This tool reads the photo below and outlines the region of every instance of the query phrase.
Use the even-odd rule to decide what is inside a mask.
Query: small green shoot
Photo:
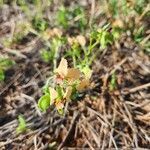
[[[56,37],[53,38],[49,41],[47,41],[47,45],[48,49],[46,50],[47,49],[42,49],[40,53],[41,55],[42,60],[47,63],[53,62],[53,67],[54,65],[53,69],[56,69],[56,60],[58,56],[60,46],[61,46],[63,42],[64,42],[62,38]]]
[[[72,16],[75,21],[74,24],[77,29],[80,29],[80,31],[83,31],[85,28],[87,24],[87,21],[83,7],[76,7],[72,12]],[[79,19],[74,19],[77,18]]]
[[[114,29],[113,27],[111,33],[113,37],[113,40],[114,42],[119,40],[120,37],[122,32],[122,29],[118,27],[114,27]]]
[[[68,29],[68,20],[69,16],[68,18],[69,13],[67,9],[63,6],[61,7],[60,7],[59,11],[57,13],[57,21],[58,25],[59,25],[66,29],[67,27]]]
[[[146,3],[148,3],[148,0],[137,0],[134,6],[135,11],[139,14],[143,14],[141,13],[143,12],[145,7],[146,7]]]
[[[19,115],[18,118],[18,123],[19,123],[17,128],[16,129],[17,134],[24,133],[26,130],[27,132],[27,127],[26,122],[23,116],[21,115]]]
[[[119,18],[120,15],[125,15],[129,14],[130,10],[130,8],[129,8],[127,0],[117,1],[119,0],[108,0],[107,6],[108,4],[107,8],[108,6],[109,16],[110,14],[112,18]]]
[[[78,6],[78,7],[73,8],[75,9],[68,9],[63,6],[58,10],[57,15],[57,16],[56,20],[58,25],[61,26],[66,29],[70,27],[74,27],[75,28],[80,29],[80,31],[83,31],[87,24],[87,20],[85,16],[85,13],[83,8]]]
[[[78,64],[79,63],[81,62],[81,57],[82,51],[78,44],[76,43],[74,43],[69,50],[67,50],[66,54],[67,58],[68,56],[72,58],[74,67],[76,67]]]
[[[54,58],[55,52],[52,50],[41,49],[41,50],[40,54],[43,61],[47,63],[50,63]]]
[[[3,81],[5,79],[5,75],[3,70],[0,70],[0,81]]]
[[[100,44],[101,49],[105,49],[106,48],[108,44],[112,44],[113,40],[113,35],[108,31],[109,27],[109,24],[106,25],[102,28],[96,30],[91,33],[90,41],[90,45],[89,47],[90,51],[96,46],[99,44]]]
[[[109,0],[108,3],[109,6],[108,7],[110,12],[112,12],[113,17],[117,17],[119,13],[118,10],[118,1],[116,0]]]
[[[48,22],[43,18],[39,16],[35,16],[32,22],[33,28],[37,30],[37,31],[41,31],[41,32],[46,30],[48,26]]]
[[[145,30],[143,26],[142,25],[139,29],[135,30],[134,34],[134,38],[135,42],[139,43],[143,40],[144,36],[144,34]]]
[[[15,64],[16,63],[8,58],[0,58],[0,81],[3,81],[5,78],[5,71],[9,69],[9,68]]]
[[[110,91],[112,91],[116,89],[117,85],[117,80],[116,82],[117,78],[115,73],[113,73],[111,77],[110,84],[109,82],[109,87]]]
[[[29,32],[30,32],[31,26],[29,22],[24,22],[26,21],[22,22],[17,22],[15,26],[13,37],[10,37],[2,40],[4,41],[2,42],[5,47],[11,47],[11,46],[16,44],[20,42],[24,37],[26,37]]]

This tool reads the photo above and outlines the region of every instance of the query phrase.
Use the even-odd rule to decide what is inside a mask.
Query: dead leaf
[[[68,71],[68,63],[66,59],[62,58],[58,67],[55,71],[57,73],[63,78],[67,75]]]
[[[137,119],[143,121],[141,122],[145,122],[149,124],[150,124],[150,111],[149,113],[143,115],[143,116],[141,115],[137,115],[136,117]]]
[[[83,81],[82,79],[80,83],[77,87],[77,90],[80,91],[82,91],[86,89],[90,84],[90,83],[89,79],[83,79]]]
[[[150,103],[148,103],[148,104],[142,107],[142,109],[148,112],[150,112]]]
[[[79,44],[84,47],[86,43],[86,40],[84,36],[80,35],[79,34],[76,38]]]
[[[47,33],[44,35],[46,35],[48,39],[56,36],[57,37],[61,37],[62,35],[62,31],[59,29],[57,28],[53,28],[55,29],[47,29],[45,33]]]
[[[63,36],[62,35],[62,31],[60,29],[56,28],[54,28],[53,31],[54,35],[58,36],[59,37]]]
[[[57,97],[58,97],[57,91],[53,88],[49,87],[50,97],[51,101],[50,99],[50,105],[52,105]]]
[[[57,102],[56,104],[55,102],[56,109],[59,110],[64,108],[64,104],[61,102]]]
[[[122,28],[124,27],[123,21],[120,19],[116,19],[118,20],[115,20],[112,24],[113,27],[117,27]]]
[[[68,86],[64,95],[64,98],[67,100],[69,100],[72,93],[72,87],[70,85],[69,88]]]
[[[72,37],[68,37],[68,39],[67,39],[69,44],[72,45],[75,43],[77,43],[79,42],[75,39],[77,38]]]
[[[81,74],[82,73],[78,70],[80,69],[73,68],[69,68],[66,76],[66,79],[75,80],[79,79]]]

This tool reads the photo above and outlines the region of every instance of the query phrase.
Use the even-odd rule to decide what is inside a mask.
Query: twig
[[[21,76],[23,74],[20,73],[16,76],[16,75],[13,75],[17,77],[14,78],[16,79],[12,80],[5,88],[4,87],[0,93],[0,95],[4,93],[13,83],[14,85],[14,82],[18,80]]]
[[[115,71],[119,69],[119,67],[121,67],[127,60],[127,58],[124,58],[123,60],[116,65],[115,65],[113,70],[110,71],[109,76],[113,74]]]
[[[23,54],[18,50],[16,50],[5,48],[2,50],[4,51],[17,56],[17,57],[24,58],[25,58],[26,60],[27,56]]]
[[[64,146],[71,134],[75,124],[77,117],[78,119],[79,113],[75,112],[73,118],[69,129],[67,134],[66,135],[64,139],[60,144],[58,147],[58,150],[59,150]]]
[[[92,0],[91,7],[91,13],[89,21],[89,24],[91,27],[93,18],[95,11],[95,0]]]
[[[150,87],[150,83],[146,83],[146,84],[135,87],[130,89],[126,89],[122,91],[122,94],[126,94],[133,93],[146,88]]]

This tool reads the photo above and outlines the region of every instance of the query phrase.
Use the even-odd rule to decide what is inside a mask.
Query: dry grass
[[[28,42],[13,44],[9,49],[2,45],[0,52],[3,55],[7,55],[16,61],[16,65],[11,69],[6,72],[6,82],[0,85],[0,149],[5,150],[13,149],[32,150],[42,150],[47,149],[51,146],[55,149],[103,149],[101,150],[108,149],[150,149],[150,59],[148,55],[144,54],[139,46],[132,41],[130,36],[126,34],[120,39],[116,49],[116,46],[109,47],[102,52],[102,54],[97,57],[92,64],[93,72],[90,89],[84,92],[78,100],[67,104],[65,110],[65,115],[61,116],[54,110],[49,110],[45,113],[41,113],[37,107],[37,102],[42,93],[41,92],[41,88],[49,75],[52,66],[42,62],[39,56],[39,51],[43,46],[43,42],[39,37],[31,35],[27,35]],[[16,23],[20,20],[25,20],[24,16],[20,12],[19,8],[15,8],[11,6],[5,5],[1,11],[0,19],[2,20],[0,24],[0,38],[1,40],[7,37],[13,36]],[[16,133],[16,128],[18,124],[17,117],[20,114],[24,114],[29,129],[26,133],[18,135]],[[98,11],[94,0],[89,4],[85,1],[86,8],[90,9],[90,24],[92,24],[94,11],[96,11],[95,16],[99,16],[100,10]],[[117,87],[114,91],[110,91],[109,88],[110,78],[114,71],[117,73]],[[58,8],[56,0],[55,5],[54,9]],[[101,20],[100,18],[102,24],[106,21],[105,19]],[[70,31],[65,31],[66,34],[70,34]],[[64,50],[64,47],[62,47],[62,54]],[[52,14],[56,13],[53,9]],[[121,46],[123,42],[124,46]]]

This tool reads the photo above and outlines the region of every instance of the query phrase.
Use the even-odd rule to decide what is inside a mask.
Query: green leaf
[[[6,78],[5,77],[3,70],[0,70],[0,81],[2,81]]]
[[[47,93],[41,97],[38,102],[38,107],[43,111],[45,111],[49,108],[50,104],[50,95],[51,94]]]
[[[118,10],[119,11],[118,5],[118,1],[116,0],[109,0],[108,4],[109,2],[109,8],[113,16],[113,17],[117,17],[119,14]]]
[[[27,128],[26,122],[23,116],[21,115],[18,116],[18,121],[19,123],[17,128],[16,129],[17,134],[19,134],[24,132],[28,129]]]
[[[0,58],[0,81],[3,81],[5,78],[5,73],[4,75],[5,72],[4,71],[8,69],[13,65],[16,63],[8,58]]]
[[[56,90],[58,94],[58,98],[56,99],[61,100],[63,99],[63,93],[64,95],[63,89],[59,86],[57,86]]]
[[[48,63],[53,60],[53,56],[51,52],[51,51],[43,49],[42,48],[41,54],[40,52],[42,60],[47,63]]]
[[[116,79],[117,80],[116,74],[114,72],[111,77],[111,80],[109,85],[110,91],[113,91],[116,87],[117,85],[116,81],[117,83]]]
[[[45,31],[46,30],[48,26],[48,22],[44,19],[41,17],[37,16],[36,15],[32,21],[32,24],[34,28],[38,31]]]
[[[107,32],[105,30],[104,32],[103,30],[102,35],[100,40],[101,46],[102,49],[106,48],[106,43],[107,45],[106,40],[107,40],[106,37]]]
[[[134,38],[135,42],[139,43],[143,40],[144,36],[144,32],[145,32],[144,26],[141,26],[134,34]]]
[[[114,40],[118,40],[120,37],[120,35],[122,31],[120,28],[113,28],[112,31],[112,35]]]
[[[86,26],[87,22],[87,21],[83,7],[76,7],[73,11],[72,9],[73,13],[72,11],[72,17],[75,18],[79,17],[79,18],[74,24],[74,26],[82,31],[83,31]]]
[[[11,67],[11,66],[15,64],[16,63],[8,58],[0,58],[0,69],[6,70]]]
[[[68,29],[68,23],[69,19],[68,21],[68,15],[69,15],[68,11],[65,7],[61,6],[63,7],[60,7],[59,11],[57,13],[57,20],[58,24],[66,29],[67,27]]]

